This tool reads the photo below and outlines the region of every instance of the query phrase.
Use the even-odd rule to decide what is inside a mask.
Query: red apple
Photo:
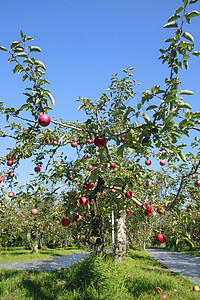
[[[58,145],[58,141],[57,140],[53,140],[53,142],[52,142],[54,146],[57,145]]]
[[[113,163],[111,163],[110,166],[111,169],[115,169],[116,167],[117,166]]]
[[[13,161],[13,157],[9,156],[7,156],[7,160],[9,160]]]
[[[41,170],[42,169],[38,166],[37,165],[34,169],[35,172],[40,172]]]
[[[145,163],[147,166],[150,165],[151,165],[151,160],[146,160]]]
[[[200,180],[197,180],[195,183],[195,185],[200,187]]]
[[[128,198],[132,198],[133,196],[133,192],[131,191],[126,191],[125,195],[127,199]]]
[[[0,177],[0,183],[4,182],[5,180],[5,178],[4,177]]]
[[[98,136],[96,136],[94,142],[95,146],[100,147],[104,147],[106,143],[106,138],[101,138]]]
[[[9,172],[8,175],[10,177],[14,177],[15,176],[14,172]]]
[[[73,199],[76,199],[78,195],[76,194],[74,194],[73,197]]]
[[[129,216],[130,215],[132,214],[132,211],[129,209],[127,209],[126,212]]]
[[[10,197],[14,197],[15,196],[13,192],[9,192],[8,196]]]
[[[151,182],[146,182],[146,186],[149,187],[151,186]]]
[[[140,208],[140,205],[136,204],[136,207],[139,208]]]
[[[94,188],[94,183],[86,182],[85,181],[83,188],[87,190]]]
[[[64,219],[63,218],[61,222],[62,226],[69,226],[70,222],[70,220],[65,218]]]
[[[152,212],[147,211],[147,208],[144,212],[145,215],[147,216],[151,216],[152,214]]]
[[[81,197],[81,199],[79,201],[80,205],[86,206],[87,204],[88,206],[88,199],[85,197]]]
[[[72,180],[73,180],[73,176],[71,175],[69,175],[69,179]]]
[[[93,167],[91,164],[88,168],[89,172],[90,171],[94,168]]]
[[[167,298],[165,294],[160,295],[162,296],[162,299],[166,299]]]
[[[161,160],[160,163],[161,167],[162,166],[166,165],[166,161],[165,160]]]
[[[114,169],[113,172],[116,173],[118,172],[118,169]]]
[[[87,142],[88,144],[92,144],[93,142],[93,140],[92,139],[88,139]]]
[[[49,138],[45,138],[45,143],[47,144],[51,144],[52,142],[53,141]]]
[[[158,207],[157,210],[158,214],[165,214],[165,211],[163,207]]]
[[[159,287],[156,287],[155,290],[156,293],[159,293],[163,290]]]
[[[156,239],[159,243],[164,243],[166,240],[166,236],[162,234],[157,234]]]
[[[82,221],[83,217],[82,215],[76,215],[74,219],[75,219],[75,222],[79,222]]]
[[[120,198],[119,201],[123,203],[124,201],[125,203],[125,199],[124,198]]]
[[[125,142],[125,138],[123,137],[121,137],[121,141],[124,142]]]
[[[38,209],[33,209],[35,208],[31,209],[31,213],[35,215],[35,213],[36,215],[38,211],[36,210]]]
[[[147,206],[146,209],[148,212],[153,213],[154,211],[154,207],[152,206]]]
[[[49,125],[51,121],[50,117],[48,115],[44,114],[40,114],[39,118],[38,119],[38,123],[43,127],[45,127]]]
[[[199,285],[198,287],[197,285],[193,287],[193,291],[199,291],[200,290]]]
[[[84,157],[86,159],[89,157],[88,154],[85,154]]]
[[[7,164],[8,166],[12,166],[13,165],[13,161],[11,160],[7,160]]]
[[[72,141],[71,144],[72,147],[77,147],[78,143],[77,141]]]

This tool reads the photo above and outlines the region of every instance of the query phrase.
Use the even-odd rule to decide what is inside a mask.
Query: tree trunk
[[[119,212],[118,218],[115,219],[115,226],[116,232],[115,236],[114,255],[114,260],[118,262],[120,262],[125,254],[127,249],[127,245],[126,228],[126,210],[123,210],[120,214]]]
[[[31,253],[38,253],[38,244],[34,244],[33,247],[33,249]]]
[[[94,245],[94,249],[96,253],[103,251],[104,245],[103,228],[99,206],[100,201],[99,197],[99,193],[103,193],[102,192],[104,188],[104,182],[103,178],[99,177],[98,180],[97,184],[94,190],[91,194],[89,199],[90,203],[90,210],[92,218],[92,235],[90,239],[90,243]]]

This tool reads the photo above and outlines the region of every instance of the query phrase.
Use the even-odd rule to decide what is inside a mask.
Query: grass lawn
[[[0,278],[1,282],[0,289],[0,299],[4,300],[8,299],[29,300],[65,300],[63,299],[72,300],[110,300],[114,299],[118,300],[141,299],[162,299],[161,294],[164,293],[168,297],[165,299],[184,300],[189,300],[200,299],[200,292],[192,292],[194,284],[183,276],[169,271],[150,257],[145,251],[129,250],[121,263],[114,263],[112,260],[112,254],[105,257],[101,256],[89,258],[69,268],[53,272],[20,271],[0,269]],[[155,287],[159,287],[162,291],[159,295],[155,291]]]
[[[0,248],[0,263],[15,262],[22,261],[35,260],[44,259],[56,256],[69,255],[69,254],[80,253],[89,251],[91,250],[84,249],[86,250],[82,249],[81,250],[74,246],[74,247],[59,248],[55,249],[43,248],[39,250],[37,254],[35,253],[31,254],[31,250],[26,250],[22,247],[8,248]]]

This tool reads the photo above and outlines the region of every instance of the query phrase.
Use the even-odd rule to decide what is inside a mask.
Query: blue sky
[[[167,47],[163,41],[174,33],[174,29],[164,29],[163,26],[178,7],[183,4],[181,0],[156,0],[152,1],[146,0],[141,1],[129,0],[76,0],[72,1],[63,0],[7,1],[2,0],[0,14],[0,45],[7,47],[11,42],[20,38],[20,28],[26,34],[35,38],[33,44],[41,47],[42,53],[37,55],[37,59],[43,61],[47,68],[46,77],[51,83],[49,88],[56,101],[54,108],[50,116],[61,117],[65,120],[83,120],[84,116],[77,110],[79,103],[75,101],[79,96],[93,99],[98,98],[107,87],[111,76],[130,65],[134,67],[134,75],[136,80],[141,83],[141,88],[136,89],[140,93],[158,84],[163,85],[163,79],[168,76],[167,65],[162,65],[158,59],[160,55],[159,48]],[[13,65],[7,63],[8,55],[4,52],[0,52],[0,101],[4,101],[5,105],[9,107],[13,106],[18,107],[24,103],[26,97],[22,95],[27,84],[21,82],[21,77],[13,74],[12,69]],[[194,90],[195,95],[186,97],[184,101],[190,103],[194,111],[200,111],[200,78],[199,74],[200,66],[200,58],[193,57],[189,61],[189,70],[181,72],[182,89]],[[195,49],[200,51],[200,18],[196,17],[192,19],[191,25],[186,24],[185,31],[189,32],[195,37]],[[5,153],[6,142],[1,142],[1,154]],[[191,9],[200,10],[200,3],[191,5]],[[0,118],[0,128],[5,123]]]

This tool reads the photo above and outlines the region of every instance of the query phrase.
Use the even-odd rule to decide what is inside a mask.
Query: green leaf
[[[184,4],[184,7],[186,7],[188,3],[188,0],[182,0]]]
[[[26,74],[24,74],[22,78],[23,83],[29,76]]]
[[[45,71],[46,69],[45,65],[40,61],[38,60],[34,62],[36,63],[35,64],[44,69]]]
[[[170,22],[164,25],[163,28],[177,28],[178,26],[178,24],[177,23],[172,21],[173,22]]]
[[[91,172],[90,179],[93,183],[94,182],[97,180],[99,172],[98,173],[98,169],[95,169]]]
[[[27,58],[28,57],[26,53],[25,52],[21,52],[19,53],[18,53],[14,56],[17,57],[26,57]]]
[[[41,52],[41,48],[40,48],[36,46],[31,46],[27,47],[30,49],[30,52],[34,52],[32,51],[37,52]]]
[[[197,2],[198,1],[200,0],[190,0],[189,4],[193,4]]]
[[[189,40],[194,43],[194,39],[192,35],[190,33],[186,32],[185,31],[182,35],[182,37],[183,37]]]
[[[179,93],[179,95],[193,95],[194,93],[192,91],[186,90],[181,90]]]
[[[189,61],[185,60],[184,59],[183,64],[186,70],[187,68],[188,70],[188,62]]]
[[[29,40],[35,40],[30,36],[29,35],[26,39],[26,41]]]
[[[0,45],[0,50],[4,51],[8,51],[5,47],[1,46]]]
[[[153,105],[149,106],[146,110],[146,111],[157,108],[159,106],[155,105]]]
[[[20,64],[16,64],[16,65],[13,69],[13,73],[17,73],[15,72],[21,68],[21,65]]]
[[[128,155],[132,155],[135,151],[135,149],[129,148],[128,148]]]
[[[6,122],[9,123],[10,121],[10,116],[8,115],[6,115]]]
[[[53,97],[49,91],[46,91],[47,96],[48,96],[51,101],[52,105],[55,105],[55,101]]]
[[[147,123],[148,121],[149,123],[150,119],[146,113],[143,113],[142,116]]]
[[[193,17],[199,16],[199,12],[195,10],[193,11],[192,11],[189,13],[185,15],[186,19],[189,19]]]
[[[200,51],[194,51],[192,54],[192,55],[199,56],[200,56]]]
[[[169,116],[162,122],[165,124],[167,124],[170,120],[171,122],[171,120],[174,116],[174,114],[173,113],[169,114]]]
[[[179,16],[181,15],[175,14],[171,16],[168,20],[168,22],[174,21],[175,20],[181,17]]]
[[[124,145],[121,145],[117,150],[117,155],[121,157],[123,157]]]
[[[180,13],[183,9],[183,7],[179,7],[176,11],[176,14]]]

